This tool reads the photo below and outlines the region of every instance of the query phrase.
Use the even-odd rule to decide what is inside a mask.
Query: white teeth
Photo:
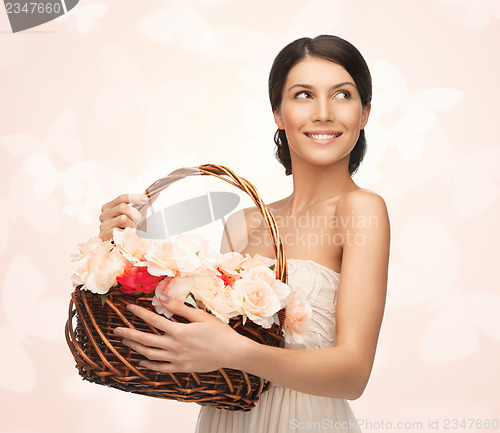
[[[336,135],[338,134],[306,134],[309,135],[311,138],[316,139],[332,139],[338,136]]]

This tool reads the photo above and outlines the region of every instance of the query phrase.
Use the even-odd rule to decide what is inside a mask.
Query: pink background
[[[384,196],[391,216],[392,240],[387,309],[372,377],[362,398],[351,403],[364,431],[406,431],[453,431],[452,419],[498,419],[500,403],[498,364],[500,343],[500,299],[498,278],[500,147],[498,135],[500,0],[326,1],[201,0],[98,3],[83,0],[67,16],[28,31],[12,35],[4,8],[0,7],[1,96],[0,129],[1,178],[0,197],[0,431],[6,433],[51,432],[193,432],[199,406],[131,395],[81,381],[63,335],[71,286],[69,256],[77,244],[98,233],[98,214],[102,204],[122,192],[142,192],[149,183],[180,166],[216,163],[227,165],[254,183],[267,203],[290,193],[291,182],[273,156],[275,128],[267,98],[267,75],[274,57],[285,44],[299,37],[330,33],[349,39],[364,54],[373,74],[374,96],[371,119],[367,127],[368,153],[354,181]],[[475,427],[461,431],[496,431]]]

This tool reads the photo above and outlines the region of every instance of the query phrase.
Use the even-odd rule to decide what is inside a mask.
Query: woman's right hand
[[[112,239],[114,228],[123,229],[129,227],[134,228],[138,227],[141,222],[146,216],[147,210],[151,203],[150,199],[146,195],[140,194],[122,194],[113,200],[103,205],[99,219],[101,223],[99,237],[104,241]],[[132,206],[130,206],[135,204],[140,205],[145,205],[141,211]]]

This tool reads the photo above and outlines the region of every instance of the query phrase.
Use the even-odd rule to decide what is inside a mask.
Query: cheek
[[[297,112],[297,110],[290,111],[283,113],[282,120],[283,120],[285,131],[286,129],[287,134],[291,134],[295,132],[299,128],[303,125],[304,121],[304,113]]]
[[[353,129],[359,129],[361,124],[362,116],[362,112],[360,108],[356,106],[347,106],[341,108],[343,109],[338,110],[337,115],[337,120]]]

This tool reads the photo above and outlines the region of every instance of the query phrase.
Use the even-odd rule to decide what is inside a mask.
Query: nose
[[[319,98],[315,101],[315,105],[313,115],[313,121],[322,122],[333,121],[334,119],[333,105],[329,99],[323,98]]]

